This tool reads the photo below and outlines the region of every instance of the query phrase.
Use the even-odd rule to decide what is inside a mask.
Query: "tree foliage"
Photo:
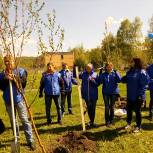
[[[20,0],[22,1],[14,0],[1,0],[0,3],[1,10],[0,13],[0,20],[1,18],[0,27],[0,47],[4,55],[5,54],[12,54],[16,62],[17,57],[20,57],[23,51],[23,48],[24,46],[30,38],[30,37],[32,33],[35,29],[36,25],[39,21],[39,14],[42,9],[44,5],[44,3],[40,1],[36,0]]]

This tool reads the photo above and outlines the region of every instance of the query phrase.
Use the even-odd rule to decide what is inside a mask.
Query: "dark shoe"
[[[110,127],[110,122],[106,122],[106,127]]]
[[[108,128],[112,127],[111,126],[110,123],[107,123],[106,126]]]
[[[149,116],[149,120],[152,121],[153,121],[153,116]]]
[[[53,124],[52,123],[51,119],[50,121],[47,121],[47,125]]]
[[[62,112],[62,117],[64,117],[65,113],[65,112],[66,111]]]
[[[28,146],[31,150],[35,151],[33,150],[36,150],[36,146],[35,142],[30,142],[29,144],[28,142]]]
[[[89,122],[87,125],[88,128],[93,128],[97,127],[97,124]]]
[[[57,123],[61,125],[62,125],[62,121],[60,119]]]
[[[71,111],[69,111],[69,114],[73,115],[73,112]]]
[[[114,126],[116,124],[114,122],[110,122],[110,125]]]

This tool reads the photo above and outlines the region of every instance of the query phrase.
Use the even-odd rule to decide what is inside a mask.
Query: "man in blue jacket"
[[[73,114],[72,111],[71,97],[72,91],[72,84],[78,85],[77,84],[77,82],[73,76],[72,72],[68,69],[68,65],[66,63],[62,63],[62,70],[60,72],[61,76],[64,81],[64,92],[62,92],[61,97],[61,105],[62,115],[64,115],[65,111],[65,101],[67,97],[68,109],[69,114]]]
[[[114,70],[113,69],[113,64],[111,62],[107,62],[109,63],[106,63],[105,67],[105,71],[104,72],[100,74],[99,79],[100,84],[103,84],[102,90],[103,98],[105,106],[105,122],[107,127],[108,127],[113,124],[114,124],[114,107],[117,96],[119,93],[118,84],[121,80],[121,76],[120,76],[119,72],[118,72]]]
[[[139,132],[141,129],[141,119],[142,121],[141,112],[141,108],[142,104],[145,99],[146,84],[147,86],[149,82],[149,77],[146,72],[143,68],[142,61],[139,59],[141,58],[134,58],[133,60],[133,64],[130,69],[122,79],[122,82],[127,84],[127,125],[125,128],[125,129],[129,129],[131,124],[132,118],[132,111],[134,110],[136,114],[136,127],[134,131],[135,132]]]
[[[64,82],[62,78],[60,73],[56,71],[54,66],[53,63],[48,63],[47,66],[47,71],[42,74],[42,76],[40,84],[39,96],[40,98],[43,97],[43,91],[44,89],[45,97],[45,105],[46,113],[47,123],[50,124],[52,123],[51,112],[50,112],[52,100],[53,99],[56,106],[58,117],[57,122],[60,124],[62,124],[61,111],[61,109],[59,101],[59,97],[61,92],[64,92]]]
[[[88,124],[88,128],[95,127],[94,121],[95,117],[96,101],[97,103],[98,95],[98,77],[97,73],[95,73],[93,69],[93,65],[90,63],[86,65],[86,68],[84,72],[79,75],[79,78],[82,79],[81,91],[82,97],[85,100],[87,107],[88,114],[90,121]]]
[[[149,114],[150,120],[152,120],[153,122],[153,64],[152,64],[147,68],[147,72],[150,78],[149,88],[150,92],[150,99],[149,110]]]
[[[16,70],[14,61],[11,55],[8,55],[4,57],[4,63],[6,67],[4,71],[0,73],[0,80],[1,88],[0,88],[3,92],[3,98],[5,102],[6,109],[8,113],[10,120],[12,126],[12,114],[11,105],[10,92],[9,81],[12,81],[13,94],[15,111],[19,112],[18,113],[18,115],[22,123],[24,130],[28,146],[33,150],[35,150],[35,144],[33,139],[32,128],[30,123],[28,119],[26,107],[22,96],[13,80],[14,76],[17,80],[20,78],[21,84],[21,88],[24,90],[26,83],[27,72],[23,69],[21,68],[17,69]],[[19,135],[18,131],[17,130],[17,135]]]

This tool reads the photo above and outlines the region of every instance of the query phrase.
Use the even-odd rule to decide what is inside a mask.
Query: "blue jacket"
[[[103,94],[108,95],[117,94],[119,93],[118,84],[121,80],[121,77],[119,73],[113,70],[111,73],[105,72],[101,74],[100,73],[99,79],[99,83],[102,84],[103,84],[102,91]]]
[[[79,75],[79,78],[82,79],[81,91],[82,97],[85,101],[91,101],[89,100],[93,101],[97,101],[98,97],[98,77],[97,73],[93,72],[93,71],[89,74],[85,71]]]
[[[44,93],[47,95],[60,95],[60,91],[63,90],[64,90],[64,83],[62,77],[61,79],[61,74],[58,72],[54,72],[53,74],[45,72],[42,74],[42,76],[40,84],[40,93],[41,95],[44,89]]]
[[[3,97],[4,101],[8,104],[10,104],[10,94],[9,79],[8,81],[5,77],[5,75],[4,71],[0,73],[0,83],[1,89],[3,92]],[[21,83],[23,88],[25,88],[26,81],[25,77],[27,77],[27,73],[26,70],[24,70],[23,68],[19,68],[14,70],[14,74],[16,77],[18,72],[20,77]],[[13,96],[14,100],[14,104],[16,104],[23,101],[23,99],[21,95],[17,89],[17,88],[14,82],[12,81]]]
[[[131,69],[131,71],[130,69],[122,79],[122,82],[127,84],[127,99],[130,101],[134,102],[138,99],[145,100],[146,96],[145,98],[146,85],[147,86],[149,82],[149,77],[146,72],[145,70],[133,69]]]
[[[72,84],[78,85],[77,84],[77,80],[76,82],[75,78],[73,78],[73,75],[71,71],[67,70],[64,70],[64,69],[60,71],[61,76],[64,82],[64,92],[71,92],[72,90]]]
[[[152,64],[147,68],[147,72],[150,78],[149,87],[150,90],[153,90],[153,64]]]

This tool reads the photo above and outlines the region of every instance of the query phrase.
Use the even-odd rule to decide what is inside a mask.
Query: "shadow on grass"
[[[143,123],[142,126],[143,130],[145,130],[152,131],[153,129],[153,122],[151,123]]]
[[[68,131],[81,131],[82,129],[82,125],[77,125],[73,126],[69,126],[63,127],[64,126],[53,128],[52,129],[51,125],[49,129],[38,129],[38,133],[41,134],[42,134],[46,133],[44,134],[49,133],[47,134],[54,133],[59,134],[60,133]]]
[[[124,130],[123,131],[124,127],[119,127],[121,128],[111,129],[107,129],[102,131],[94,132],[85,132],[84,135],[88,137],[90,139],[94,141],[111,141],[115,139],[117,137],[128,133]]]
[[[87,136],[90,139],[94,141],[111,141],[117,137],[122,135],[127,134],[127,131],[124,130],[124,127],[119,127],[121,128],[114,128],[114,129],[112,128],[101,131],[95,132],[86,131],[88,132],[83,132],[83,135]],[[73,126],[59,127],[47,129],[38,129],[38,132],[40,135],[45,133],[52,134],[52,133],[59,134],[63,132],[70,131],[81,131],[82,129],[82,125],[77,125]],[[97,128],[101,126],[104,126],[104,124],[102,125],[98,125]]]
[[[33,119],[36,120],[46,119],[46,116],[44,115],[40,115],[38,116],[34,116]],[[51,115],[52,119],[53,118],[57,117],[57,115]]]

